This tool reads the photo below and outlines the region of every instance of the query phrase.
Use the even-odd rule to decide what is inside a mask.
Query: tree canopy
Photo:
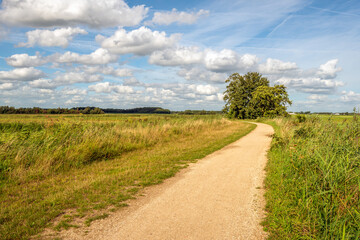
[[[226,91],[224,93],[224,99],[226,102],[224,109],[228,116],[230,117],[242,119],[248,118],[267,117],[271,117],[279,115],[286,115],[286,106],[292,103],[289,99],[288,94],[284,85],[276,85],[273,87],[269,86],[269,82],[267,78],[256,72],[250,72],[242,76],[238,73],[233,74],[224,82],[228,83]]]

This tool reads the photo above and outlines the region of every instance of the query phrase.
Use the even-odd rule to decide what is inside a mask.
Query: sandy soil
[[[265,239],[266,235],[259,224],[264,216],[263,180],[265,175],[264,168],[266,164],[266,153],[270,145],[271,140],[270,136],[273,132],[272,126],[257,123],[257,128],[248,135],[220,150],[191,165],[172,178],[167,180],[162,184],[145,189],[137,199],[130,201],[130,206],[111,214],[108,218],[93,222],[89,228],[72,229],[61,233],[61,238],[66,239],[189,239]]]

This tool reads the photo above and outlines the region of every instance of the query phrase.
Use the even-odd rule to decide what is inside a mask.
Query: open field
[[[306,116],[306,120],[295,117],[264,121],[274,126],[276,132],[269,155],[269,160],[267,168],[266,193],[268,215],[264,225],[270,233],[270,239],[359,239],[360,233],[360,121],[349,116]]]
[[[15,115],[0,115],[0,239],[25,239],[40,232],[45,227],[63,228],[79,226],[79,221],[73,222],[74,218],[81,220],[80,224],[89,224],[94,220],[106,217],[107,211],[113,211],[122,206],[124,201],[132,197],[138,190],[147,185],[156,184],[173,175],[188,163],[204,156],[234,141],[252,130],[255,125],[224,119],[220,116],[137,115],[63,116]],[[50,223],[57,217],[55,225]]]

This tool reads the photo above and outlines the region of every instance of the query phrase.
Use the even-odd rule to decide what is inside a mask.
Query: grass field
[[[274,126],[276,133],[274,137],[272,147],[269,153],[269,160],[267,168],[266,189],[267,208],[268,214],[264,226],[270,233],[269,239],[360,239],[360,120],[347,116],[307,116],[303,119],[294,117],[285,119],[270,120],[264,121]]]
[[[125,206],[124,201],[132,197],[144,186],[160,183],[164,179],[172,176],[179,170],[191,162],[225,146],[251,131],[255,126],[244,122],[227,120],[219,116],[138,115],[50,115],[0,115],[0,239],[27,239],[31,236],[38,234],[46,227],[57,229],[89,225],[92,221],[103,218],[120,207]]]

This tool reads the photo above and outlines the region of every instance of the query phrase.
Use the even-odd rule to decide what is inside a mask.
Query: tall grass
[[[320,118],[312,116],[302,122],[297,119],[282,119],[272,123],[278,126],[269,155],[266,183],[267,191],[266,195],[268,215],[264,224],[270,234],[270,239],[360,239],[360,233],[360,135],[360,124],[359,120],[324,117]]]
[[[124,201],[130,198],[140,189],[145,186],[158,183],[174,174],[188,163],[204,156],[239,138],[252,130],[254,126],[236,121],[231,121],[218,116],[111,115],[89,116],[58,116],[0,115],[0,239],[26,239],[47,227],[64,228],[74,225],[71,220],[75,218],[81,218],[85,226],[95,219],[110,213],[103,212],[98,216],[91,215],[92,212],[101,211],[111,206],[115,209],[124,205]],[[60,219],[57,224],[51,224],[54,218]],[[71,214],[63,215],[70,210]]]
[[[108,122],[94,122],[62,121],[50,119],[42,123],[24,121],[4,123],[0,123],[0,129],[1,133],[0,140],[0,170],[3,178],[11,177],[13,179],[36,178],[45,176],[56,172],[65,171],[83,166],[92,162],[117,157],[124,153],[133,151],[139,149],[151,147],[160,142],[166,142],[177,136],[182,134],[191,135],[208,127],[212,128],[215,120],[210,118],[206,119],[184,119],[172,118],[168,121],[164,118],[156,118],[129,118],[124,121]]]

